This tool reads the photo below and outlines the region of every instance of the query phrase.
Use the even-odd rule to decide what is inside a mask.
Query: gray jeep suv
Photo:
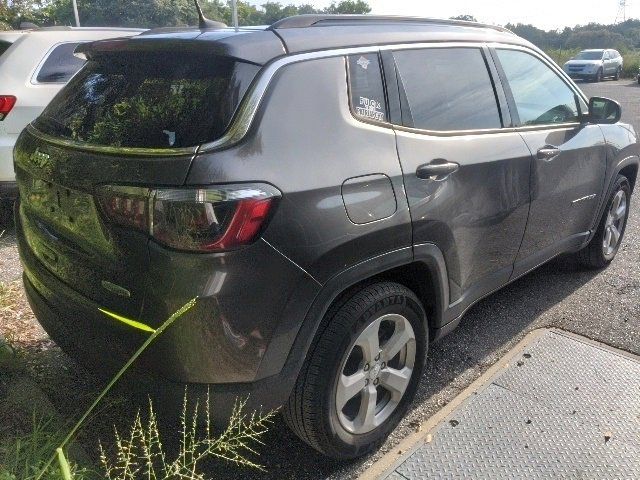
[[[191,393],[211,390],[218,413],[235,398],[249,395],[250,406],[283,407],[284,420],[304,441],[329,456],[351,459],[378,447],[407,411],[420,380],[429,343],[452,331],[470,305],[561,253],[576,252],[587,267],[602,268],[612,261],[622,240],[640,161],[634,128],[620,123],[620,108],[613,100],[586,98],[567,75],[536,47],[502,28],[457,21],[366,16],[304,16],[288,18],[264,29],[192,28],[151,31],[134,38],[96,42],[77,49],[89,61],[20,137],[14,155],[20,194],[16,218],[26,291],[39,322],[67,352],[100,369],[116,368],[169,315],[194,296],[198,305],[165,332],[140,360],[138,377],[165,396],[188,385]]]

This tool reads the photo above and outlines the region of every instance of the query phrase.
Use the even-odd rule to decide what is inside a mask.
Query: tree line
[[[518,24],[508,24],[504,26],[544,50],[569,50],[593,48],[614,48],[620,51],[624,52],[640,48],[640,19],[630,19],[624,22],[609,25],[593,23],[572,28],[568,27],[561,30],[545,31],[532,25]]]
[[[640,19],[629,19],[624,22],[613,24],[604,24],[592,23],[556,30],[545,31],[530,24],[506,24],[505,27],[519,36],[524,38],[544,50],[576,50],[592,48],[614,48],[620,51],[625,52],[640,48]],[[471,21],[477,21],[473,15],[460,15],[451,19]]]
[[[82,26],[157,27],[195,25],[198,21],[192,0],[77,0]],[[529,24],[506,24],[507,28],[545,50],[571,50],[587,48],[615,48],[624,52],[640,48],[640,19],[630,19],[624,22],[609,25],[597,23],[546,31]],[[318,9],[311,4],[285,5],[276,1],[268,1],[260,6],[252,5],[246,0],[238,0],[238,15],[240,25],[267,25],[289,16],[300,14],[329,13],[334,14],[359,14],[370,13],[371,9],[366,0],[336,0],[328,8]],[[22,22],[29,22],[40,26],[75,25],[71,0],[0,0],[0,29],[18,28]],[[201,0],[203,11],[209,18],[231,24],[230,0]],[[476,21],[472,15],[460,15],[454,19]]]
[[[144,27],[148,28],[161,27],[194,25],[198,22],[193,0],[77,0],[81,26]],[[0,29],[18,28],[22,22],[29,22],[41,26],[75,25],[71,0],[0,0]],[[335,14],[361,14],[370,13],[371,9],[366,0],[345,0],[335,1],[328,8],[318,9],[311,4],[295,5],[285,5],[271,0],[259,6],[252,5],[248,1],[238,0],[238,19],[240,25],[269,25],[280,19],[293,15],[322,13]],[[209,18],[231,24],[231,4],[229,0],[201,0],[203,12]]]

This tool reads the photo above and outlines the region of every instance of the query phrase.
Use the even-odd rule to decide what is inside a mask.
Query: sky
[[[614,23],[620,0],[452,0],[367,0],[374,14],[405,15],[445,18],[465,14],[473,15],[481,22],[490,24],[525,23],[547,30],[556,29],[594,22],[606,24]],[[332,0],[278,0],[283,4],[297,4],[310,3],[317,7],[324,7],[330,4]],[[640,0],[627,0],[627,17],[640,18]],[[264,2],[260,0],[250,0],[254,4],[259,5]]]

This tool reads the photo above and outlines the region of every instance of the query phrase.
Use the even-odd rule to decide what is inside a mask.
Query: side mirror
[[[610,99],[599,97],[592,97],[589,101],[589,109],[588,118],[589,122],[596,124],[615,124],[621,119],[621,107],[619,103]]]

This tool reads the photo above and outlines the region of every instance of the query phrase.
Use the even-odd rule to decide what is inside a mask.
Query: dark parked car
[[[603,268],[614,258],[622,240],[640,159],[634,128],[620,122],[620,106],[609,99],[587,99],[562,70],[530,43],[501,28],[465,22],[367,16],[302,16],[285,19],[266,29],[179,29],[151,31],[134,38],[96,42],[78,49],[89,61],[19,139],[14,156],[20,195],[16,218],[26,291],[40,323],[63,348],[87,363],[107,369],[120,364],[172,312],[197,295],[197,306],[165,332],[141,360],[139,375],[166,395],[188,383],[191,393],[210,389],[218,408],[250,393],[250,406],[283,407],[285,421],[302,439],[326,455],[343,458],[357,457],[379,446],[407,411],[421,377],[429,343],[452,331],[472,304],[559,254],[574,251],[588,268]]]

